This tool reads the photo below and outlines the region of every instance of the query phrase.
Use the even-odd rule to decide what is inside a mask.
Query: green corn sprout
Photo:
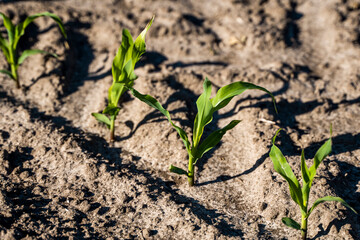
[[[198,111],[194,121],[192,145],[190,144],[186,132],[181,128],[175,125],[172,121],[169,112],[165,109],[162,106],[156,99],[148,95],[144,95],[132,88],[130,88],[131,93],[137,98],[152,107],[158,110],[166,116],[172,126],[173,126],[180,136],[185,145],[189,156],[188,171],[171,165],[169,170],[172,172],[181,175],[186,175],[190,186],[194,185],[195,166],[198,160],[207,152],[212,149],[215,145],[219,143],[224,134],[229,130],[235,127],[240,121],[238,120],[233,120],[223,128],[213,132],[206,138],[200,142],[205,126],[211,122],[213,118],[213,113],[226,106],[234,96],[238,95],[248,89],[256,89],[261,90],[269,94],[272,98],[275,106],[275,101],[273,95],[266,89],[250,83],[242,82],[235,82],[220,88],[214,98],[210,99],[211,91],[211,82],[206,78],[203,84],[204,91],[199,97],[196,103]]]
[[[293,219],[286,217],[282,218],[282,222],[287,226],[301,231],[302,239],[306,240],[308,220],[309,216],[315,208],[317,206],[321,203],[327,201],[336,201],[341,203],[356,213],[354,209],[345,202],[342,198],[338,197],[327,196],[316,200],[310,209],[308,209],[308,204],[310,189],[318,167],[322,161],[331,151],[332,142],[331,138],[332,132],[332,127],[330,127],[330,137],[318,150],[314,157],[313,164],[309,169],[306,164],[304,154],[304,150],[302,150],[301,157],[301,169],[303,186],[301,188],[299,183],[290,166],[280,150],[275,144],[275,140],[278,134],[281,129],[278,130],[272,140],[273,145],[269,154],[274,166],[275,171],[279,173],[289,184],[290,194],[291,198],[299,205],[302,217],[301,220],[301,225]]]
[[[39,13],[28,17],[22,22],[15,26],[8,17],[1,12],[0,11],[0,16],[2,17],[4,25],[7,31],[8,36],[8,40],[4,39],[0,32],[0,47],[9,65],[10,70],[0,70],[0,72],[5,74],[15,81],[16,87],[20,89],[20,85],[17,70],[20,64],[22,64],[26,58],[32,55],[40,53],[44,54],[48,54],[54,57],[59,57],[55,54],[49,53],[45,51],[36,49],[27,50],[23,51],[22,55],[19,58],[17,46],[20,39],[24,34],[27,26],[37,18],[40,17],[47,16],[51,18],[58,24],[61,31],[65,38],[67,37],[65,31],[64,26],[60,18],[54,14],[47,12]]]
[[[122,42],[120,47],[113,61],[112,68],[113,83],[112,84],[108,91],[108,104],[102,113],[91,113],[99,122],[105,123],[110,130],[110,142],[114,142],[115,138],[115,120],[118,114],[120,109],[118,105],[119,100],[122,95],[128,88],[133,86],[134,82],[137,78],[134,72],[134,68],[137,61],[138,62],[146,50],[145,39],[146,34],[150,27],[154,19],[154,15],[145,28],[136,39],[134,43],[131,33],[125,28],[122,33]]]

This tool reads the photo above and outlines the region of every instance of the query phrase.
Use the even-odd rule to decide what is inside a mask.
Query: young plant
[[[122,42],[120,47],[113,61],[112,68],[113,83],[112,84],[108,91],[108,104],[102,113],[91,113],[99,122],[105,123],[110,130],[110,142],[114,142],[115,138],[115,121],[120,109],[118,106],[118,103],[122,95],[128,88],[133,86],[134,82],[137,78],[134,72],[134,68],[137,61],[138,62],[146,50],[145,39],[146,34],[150,27],[154,19],[154,15],[145,28],[136,39],[134,43],[131,33],[125,28],[122,33]]]
[[[211,82],[206,78],[203,84],[204,91],[198,98],[196,103],[198,112],[194,120],[192,144],[191,144],[185,131],[181,128],[175,125],[172,121],[169,112],[165,109],[162,106],[156,99],[148,95],[144,95],[132,88],[129,89],[135,97],[164,114],[180,136],[185,145],[189,156],[188,171],[171,165],[169,170],[172,172],[181,175],[186,175],[190,186],[194,186],[195,174],[195,166],[198,160],[207,152],[212,149],[215,145],[219,143],[224,134],[229,130],[235,127],[240,121],[238,120],[234,120],[224,127],[211,133],[208,137],[201,141],[204,129],[204,127],[212,121],[214,113],[220,109],[225,107],[231,100],[232,98],[248,89],[257,89],[267,93],[272,97],[275,107],[275,101],[273,95],[266,89],[250,83],[242,82],[235,82],[220,88],[214,98],[210,99],[211,91]]]
[[[5,74],[15,81],[16,87],[20,88],[19,78],[17,72],[19,65],[23,63],[26,58],[32,55],[40,53],[47,54],[57,57],[56,54],[49,53],[45,51],[36,49],[26,50],[19,56],[18,50],[17,46],[20,39],[24,34],[27,26],[37,18],[40,17],[47,16],[51,18],[58,24],[61,31],[65,38],[67,37],[65,31],[64,26],[62,22],[58,16],[49,12],[45,12],[36,14],[28,17],[22,22],[15,26],[8,17],[1,12],[0,11],[0,16],[2,17],[4,25],[7,31],[8,36],[8,40],[4,39],[0,33],[0,47],[8,63],[10,70],[0,70],[0,72]]]
[[[306,240],[307,234],[308,219],[313,210],[321,203],[327,201],[336,201],[341,203],[356,213],[357,212],[342,199],[338,197],[327,196],[316,200],[310,209],[308,209],[308,204],[310,189],[318,167],[323,160],[331,151],[332,142],[331,140],[332,130],[330,126],[330,137],[319,149],[316,153],[313,161],[313,165],[309,168],[305,161],[304,150],[302,150],[301,157],[302,188],[301,188],[299,183],[290,166],[280,150],[275,144],[275,140],[277,135],[281,129],[278,130],[272,140],[273,145],[270,152],[270,157],[273,163],[275,171],[279,173],[289,184],[290,194],[291,198],[299,205],[302,217],[301,220],[301,225],[293,219],[286,217],[282,218],[282,222],[287,226],[301,231],[302,239]]]

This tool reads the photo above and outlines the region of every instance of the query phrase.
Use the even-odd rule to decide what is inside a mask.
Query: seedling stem
[[[19,90],[20,86],[20,85],[18,77],[17,70],[15,64],[11,63],[11,72],[15,82],[16,86],[16,88],[18,88]]]
[[[306,216],[302,215],[301,224],[301,228],[302,240],[306,240],[307,236],[307,222],[308,218]]]
[[[115,136],[114,138],[115,134],[115,122],[116,116],[111,116],[111,120],[110,131],[110,142],[114,142],[115,140]]]
[[[189,158],[188,175],[188,181],[190,186],[194,186],[195,178],[195,174],[194,167],[195,169],[194,161],[194,157],[190,155]]]

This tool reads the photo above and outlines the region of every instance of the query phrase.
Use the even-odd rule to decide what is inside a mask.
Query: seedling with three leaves
[[[187,150],[189,158],[188,171],[172,165],[170,167],[171,172],[182,175],[186,175],[190,186],[194,186],[195,174],[195,166],[199,159],[207,152],[217,145],[220,141],[225,133],[235,127],[240,121],[238,120],[234,120],[224,127],[211,133],[208,137],[201,141],[205,126],[213,120],[213,114],[217,111],[223,108],[230,102],[232,98],[248,89],[257,89],[267,93],[272,97],[275,107],[275,101],[273,95],[266,89],[250,83],[244,82],[235,82],[220,88],[214,98],[210,99],[211,93],[211,82],[206,78],[203,84],[204,91],[198,98],[196,103],[198,112],[194,120],[192,144],[191,144],[185,131],[172,122],[169,112],[155,99],[149,95],[144,95],[132,88],[130,88],[133,95],[140,100],[146,103],[150,106],[158,110],[166,116],[172,126],[173,126],[180,136]]]
[[[58,25],[62,33],[65,38],[67,37],[63,24],[60,18],[56,15],[52,13],[48,12],[39,13],[28,17],[22,22],[15,26],[8,17],[0,11],[0,16],[2,17],[4,25],[7,31],[8,37],[8,41],[0,34],[0,47],[9,65],[9,70],[0,70],[0,72],[5,74],[15,81],[16,87],[20,89],[20,84],[17,70],[19,66],[23,63],[26,58],[32,55],[41,53],[44,54],[48,54],[54,57],[58,55],[51,53],[41,50],[35,49],[24,50],[19,58],[18,51],[18,43],[20,39],[25,33],[27,26],[37,18],[40,17],[47,16],[53,19]]]
[[[118,102],[127,89],[133,86],[134,82],[137,78],[134,72],[135,64],[139,61],[141,57],[146,51],[145,38],[146,34],[150,27],[154,19],[154,15],[145,28],[136,39],[134,43],[131,33],[125,28],[122,33],[122,42],[120,47],[113,61],[112,68],[113,83],[112,84],[108,91],[108,104],[102,113],[91,113],[99,122],[105,123],[110,130],[110,142],[115,142],[115,121],[120,109],[118,106]]]
[[[315,201],[310,209],[308,209],[308,203],[310,191],[318,167],[325,157],[328,156],[331,151],[332,145],[331,134],[332,136],[332,130],[330,126],[330,138],[320,147],[316,153],[313,161],[313,165],[309,168],[305,161],[304,150],[302,150],[301,157],[301,166],[302,180],[303,184],[301,188],[299,183],[290,166],[280,150],[275,144],[276,137],[281,129],[278,130],[273,138],[272,143],[273,145],[270,152],[270,157],[273,163],[275,171],[279,173],[289,184],[290,194],[291,197],[300,208],[302,217],[301,220],[301,225],[293,219],[286,217],[282,218],[282,222],[287,226],[301,231],[302,240],[306,240],[307,234],[308,218],[315,208],[321,203],[328,201],[336,201],[341,203],[356,213],[357,212],[341,198],[339,197],[328,196],[320,198]]]

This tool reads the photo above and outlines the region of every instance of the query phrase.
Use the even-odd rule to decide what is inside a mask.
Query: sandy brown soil
[[[300,221],[300,210],[291,200],[286,182],[275,172],[268,155],[274,133],[280,126],[286,130],[280,135],[278,144],[299,176],[301,148],[305,148],[306,157],[310,162],[319,146],[329,137],[329,124],[333,124],[333,150],[320,167],[312,191],[311,200],[328,195],[341,196],[360,213],[360,1],[356,0],[222,0],[186,0],[182,1],[160,0],[71,0],[67,1],[1,1],[0,10],[17,22],[28,15],[47,10],[56,13],[64,20],[71,49],[65,51],[63,37],[51,19],[41,18],[32,23],[21,43],[21,49],[37,48],[55,52],[61,56],[59,60],[37,55],[26,60],[19,71],[22,90],[15,89],[14,83],[4,75],[0,75],[0,239],[299,239],[299,233],[288,228],[281,223],[281,217],[288,216]],[[214,121],[206,130],[213,130],[223,126],[235,118],[243,120],[236,128],[226,134],[219,145],[199,162],[196,175],[197,187],[189,188],[186,179],[169,173],[167,169],[170,164],[186,168],[187,155],[182,142],[162,115],[129,95],[125,96],[116,125],[117,140],[113,148],[107,144],[108,130],[89,114],[101,111],[106,104],[107,90],[112,83],[111,68],[112,60],[120,44],[122,28],[127,28],[136,36],[154,13],[156,17],[147,37],[147,52],[134,71],[139,76],[134,85],[140,92],[152,94],[170,111],[177,124],[182,125],[189,134],[196,111],[195,102],[202,90],[202,81],[207,76],[212,82],[215,90],[234,81],[248,81],[265,87],[274,93],[279,111],[277,115],[268,96],[256,91],[249,91],[236,98],[223,110],[214,116]],[[335,202],[319,205],[309,219],[309,239],[360,239],[360,217]],[[6,68],[4,57],[0,56],[0,68]],[[1,33],[6,34],[4,27],[0,25]]]

